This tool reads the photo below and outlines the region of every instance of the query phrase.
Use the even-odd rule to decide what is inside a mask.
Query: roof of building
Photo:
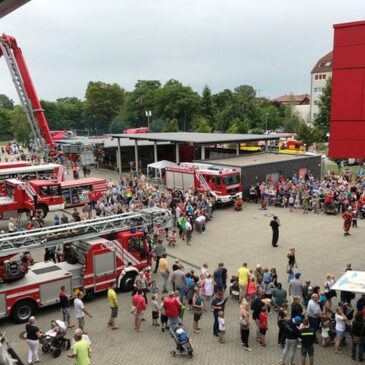
[[[331,51],[318,60],[311,72],[313,74],[315,73],[332,72],[332,68],[333,52]]]
[[[7,15],[26,3],[31,0],[0,0],[0,18],[1,18]]]
[[[307,94],[299,95],[295,95],[291,94],[289,95],[284,95],[274,99],[273,101],[279,103],[288,103],[293,102],[299,105],[308,104],[309,104],[309,102],[310,96]]]
[[[275,136],[270,135],[250,134],[236,134],[214,133],[181,132],[170,132],[168,133],[154,133],[132,134],[113,134],[112,137],[115,138],[128,138],[136,140],[143,140],[167,142],[178,143],[212,144],[236,142],[254,141],[267,140],[276,140],[280,138]]]
[[[272,153],[262,152],[264,153],[259,153],[248,155],[235,156],[202,161],[202,162],[212,164],[234,167],[246,167],[256,165],[274,163],[298,159],[302,159],[313,158],[321,155],[309,155],[305,154],[301,155],[297,155],[280,153]]]

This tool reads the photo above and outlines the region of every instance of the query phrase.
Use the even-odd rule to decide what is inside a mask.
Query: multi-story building
[[[325,86],[327,81],[332,75],[332,51],[324,56],[318,60],[311,72],[311,82],[310,105],[310,122],[314,122],[313,121],[318,113],[318,104],[322,91]]]

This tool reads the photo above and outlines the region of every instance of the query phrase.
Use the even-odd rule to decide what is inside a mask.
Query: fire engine
[[[166,185],[168,189],[172,189],[177,188],[185,190],[192,189],[202,192],[208,192],[214,196],[216,203],[220,205],[225,204],[232,203],[234,199],[238,199],[242,198],[242,185],[239,171],[232,169],[197,163],[188,163],[184,162],[177,166],[166,167]]]
[[[45,155],[46,160],[50,157],[54,157],[61,152],[56,150],[56,144],[51,132],[45,115],[45,111],[42,107],[21,49],[18,45],[16,39],[10,35],[3,34],[0,38],[0,57],[4,56],[14,84],[33,136],[38,151],[42,151]],[[89,164],[96,162],[89,150],[85,151],[81,150],[81,153],[71,153],[68,157],[74,162],[84,163],[85,160]]]
[[[86,178],[71,181],[57,182],[36,179],[28,181],[22,181],[18,179],[11,179],[5,180],[5,196],[0,196],[0,218],[7,218],[25,212],[33,212],[40,209],[44,217],[51,211],[55,211],[70,207],[79,206],[89,203],[89,192],[94,191],[97,200],[107,191],[107,184],[105,179],[95,178]]]
[[[31,163],[26,161],[16,161],[12,162],[8,162],[0,163],[0,170],[4,169],[17,168],[29,166],[31,166]]]
[[[5,234],[0,239],[0,280],[0,317],[10,317],[16,323],[26,322],[38,309],[58,303],[60,286],[65,285],[73,294],[80,290],[89,295],[106,290],[111,282],[116,282],[118,288],[122,291],[132,290],[136,276],[141,269],[150,265],[151,253],[151,247],[143,232],[150,232],[154,224],[159,224],[164,228],[171,219],[171,214],[169,210],[158,208],[149,208],[140,211],[102,217],[80,222],[75,222],[27,231]],[[49,262],[40,262],[29,266],[25,260],[15,260],[15,256],[20,252],[41,248],[50,249],[60,245],[64,246],[65,260],[57,263]]]
[[[6,196],[0,196],[0,218],[8,218],[23,212],[33,212],[40,209],[45,217],[49,211],[54,211],[66,208],[61,193],[60,188],[60,184],[54,183],[50,181],[40,180],[23,181],[16,179],[9,179],[5,181],[5,186]]]

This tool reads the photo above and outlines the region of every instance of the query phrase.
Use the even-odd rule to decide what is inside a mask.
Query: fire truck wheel
[[[46,217],[48,213],[48,209],[46,205],[42,204],[40,204],[36,206],[36,210],[40,210],[43,214],[43,218],[45,218]]]
[[[134,287],[134,284],[137,273],[135,272],[128,272],[130,273],[126,273],[121,280],[120,286],[120,290],[124,292],[132,291]]]
[[[24,300],[19,302],[15,304],[12,310],[11,315],[12,320],[16,323],[24,323],[28,321],[30,317],[34,314],[36,310],[36,306],[32,301],[28,300]]]

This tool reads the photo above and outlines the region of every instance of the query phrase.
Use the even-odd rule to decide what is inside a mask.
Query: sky
[[[176,79],[200,93],[206,84],[214,93],[244,84],[252,85],[260,96],[272,98],[291,93],[301,94],[310,92],[310,72],[317,60],[333,48],[333,24],[365,19],[365,0],[155,0],[33,0],[0,20],[0,32],[15,36],[25,57],[40,99],[55,100],[60,97],[75,96],[83,100],[88,81],[100,81],[118,84],[126,90],[132,90],[137,80],[159,80],[163,83],[170,79]],[[4,59],[0,58],[0,93],[8,95],[18,103],[17,95]]]

